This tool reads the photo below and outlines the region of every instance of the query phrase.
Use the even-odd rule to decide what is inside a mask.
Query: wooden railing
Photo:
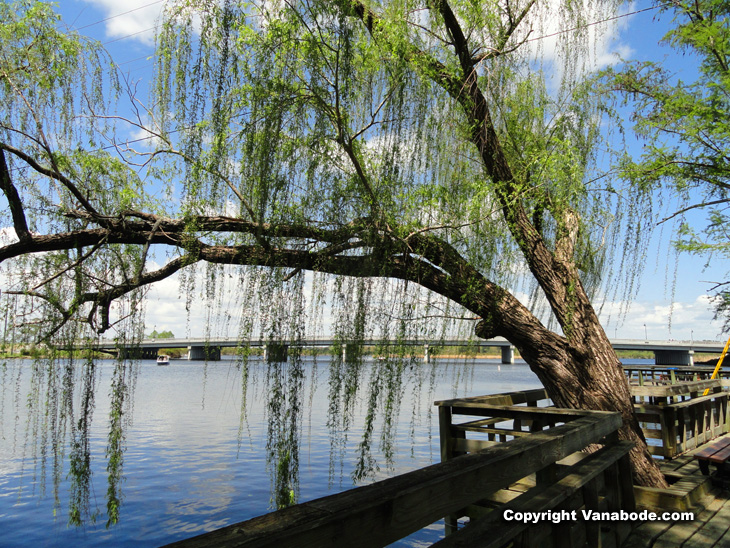
[[[551,456],[551,464],[540,468],[528,467],[535,474],[525,475],[518,480],[449,515],[445,520],[447,538],[434,545],[440,547],[477,546],[620,546],[630,530],[629,524],[618,522],[597,524],[581,519],[581,510],[607,511],[634,510],[634,498],[628,454],[632,446],[630,442],[616,442],[615,429],[607,438],[597,434],[583,440],[584,444],[603,443],[603,448],[591,454],[581,452]],[[616,414],[586,412],[548,407],[550,402],[543,389],[438,402],[442,461],[458,460],[475,451],[489,451],[494,448],[554,432],[589,416],[594,420],[601,416],[618,418]],[[506,510],[517,512],[575,511],[571,518],[555,524],[546,519],[535,525],[504,520]],[[469,517],[469,524],[458,529],[458,518]],[[617,430],[621,420],[614,423]]]
[[[639,386],[650,385],[658,385],[675,384],[682,382],[704,380],[710,379],[714,371],[715,367],[695,366],[670,366],[648,365],[624,365],[623,368],[628,378],[630,384]],[[721,369],[718,373],[719,377],[726,379],[730,378],[730,370],[726,369]]]
[[[548,409],[536,407],[545,391],[530,391],[516,394],[438,402],[441,428],[446,432],[442,453],[448,455],[444,462],[348,491],[300,504],[170,545],[180,547],[229,546],[366,547],[385,546],[448,516],[476,509],[487,517],[474,516],[474,522],[441,542],[451,545],[460,538],[468,539],[478,527],[489,529],[489,539],[498,538],[501,544],[529,542],[533,545],[548,546],[535,539],[535,534],[548,539],[577,523],[580,531],[570,537],[589,539],[594,546],[600,537],[620,538],[613,529],[609,534],[590,523],[567,521],[561,525],[547,522],[536,528],[504,520],[499,501],[491,507],[484,501],[500,498],[513,485],[522,481],[522,493],[505,501],[504,509],[520,511],[540,511],[551,509],[577,508],[582,504],[592,509],[633,509],[633,497],[627,456],[632,444],[616,441],[616,433],[622,421],[617,413]],[[478,425],[451,424],[451,418],[464,414],[476,417]],[[473,441],[460,434],[467,432],[494,438],[483,451],[480,440]],[[605,443],[603,449],[591,454],[573,455],[590,445]]]
[[[724,379],[711,379],[684,381],[675,377],[674,379],[654,379],[649,383],[647,378],[642,385],[630,385],[637,417],[648,440],[659,440],[655,443],[650,441],[649,450],[654,455],[661,456],[666,459],[671,459],[714,438],[730,431],[730,418],[728,414],[728,393],[725,389],[728,381]],[[703,395],[706,390],[711,392],[707,395]]]

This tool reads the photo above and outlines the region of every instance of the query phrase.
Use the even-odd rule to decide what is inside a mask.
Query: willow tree
[[[186,0],[168,6],[158,39],[156,83],[152,108],[127,118],[152,138],[153,148],[135,151],[112,136],[124,162],[96,149],[100,137],[114,132],[95,95],[83,97],[76,107],[89,121],[82,136],[40,102],[51,95],[61,101],[74,78],[39,42],[3,35],[4,48],[16,47],[15,60],[3,60],[2,186],[18,240],[0,248],[0,261],[35,258],[50,275],[40,282],[28,275],[27,286],[15,291],[39,302],[49,323],[40,334],[50,340],[61,326],[81,319],[101,334],[112,325],[114,301],[197,264],[237,265],[280,273],[272,278],[279,287],[301,286],[305,271],[340,279],[398,280],[440,296],[477,317],[474,333],[481,338],[505,337],[518,349],[558,407],[619,411],[624,421],[619,437],[636,442],[632,455],[636,483],[663,486],[665,481],[651,458],[632,407],[627,380],[590,301],[599,289],[632,282],[631,253],[642,245],[641,196],[625,196],[616,185],[593,183],[601,118],[581,80],[594,44],[584,24],[616,7],[605,2],[565,2],[555,9],[534,0],[446,1],[337,1],[253,2]],[[527,277],[548,315],[543,317],[518,299],[516,280]],[[559,20],[560,33],[554,51],[537,40],[547,20]],[[356,316],[371,314],[376,299],[361,285]],[[161,268],[146,258],[161,248],[172,252]],[[165,187],[176,199],[156,204],[144,189],[161,194]],[[405,291],[392,297],[413,305],[413,292]],[[36,53],[52,70],[28,64]],[[54,55],[76,59],[78,51],[68,49]],[[68,106],[76,105],[79,94],[69,90]],[[608,287],[598,283],[608,274]]]

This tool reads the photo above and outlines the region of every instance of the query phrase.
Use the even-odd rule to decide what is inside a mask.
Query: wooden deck
[[[657,490],[641,493],[637,490],[637,506],[642,507],[642,501],[652,508],[675,511],[686,509],[695,512],[695,519],[691,521],[667,521],[645,522],[634,529],[624,543],[622,548],[696,548],[725,547],[730,546],[730,490],[712,486],[709,476],[702,476],[697,462],[692,456],[694,451],[670,461],[662,461],[661,467],[669,479],[673,481],[670,490]]]

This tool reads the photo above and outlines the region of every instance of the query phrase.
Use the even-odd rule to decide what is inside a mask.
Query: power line
[[[89,154],[92,154],[113,149],[119,150],[121,147],[140,142],[150,140],[157,138],[154,134],[150,134],[150,136],[117,142],[109,145],[99,147],[93,150],[84,151]],[[190,129],[195,126],[189,126],[187,127],[181,127],[168,131],[167,134],[175,134]],[[21,166],[15,166],[9,169],[9,172],[18,173],[20,170],[28,168],[33,169],[27,162],[25,168]]]
[[[525,40],[527,42],[535,41],[556,36],[570,32],[574,32],[588,27],[593,26],[661,8],[664,5],[657,5],[614,16],[608,18],[567,29],[550,34],[532,38]],[[77,31],[94,26],[99,24],[167,1],[168,0],[157,0],[144,5],[77,28]],[[102,43],[103,46],[129,38],[155,29],[155,27],[151,27]],[[124,141],[122,144],[130,144],[149,140],[155,138],[153,136]],[[119,144],[112,144],[97,149],[91,152],[99,152],[119,147]],[[131,63],[149,57],[145,55],[133,59],[118,63],[117,66]],[[178,128],[167,132],[173,134],[189,128]],[[20,169],[16,167],[10,171],[15,171]],[[145,65],[143,68],[150,65]]]
[[[524,41],[528,42],[540,40],[580,30],[593,26],[627,17],[638,14],[643,12],[655,10],[664,7],[661,5],[657,5],[631,12],[614,16],[601,20],[588,23],[560,31],[550,34],[528,39]]]
[[[530,42],[545,39],[564,34],[581,30],[590,27],[632,16],[637,14],[662,8],[665,6],[661,4],[614,16],[604,19],[592,22],[549,34],[527,39],[525,42]],[[151,3],[107,18],[81,27],[77,31],[127,14],[165,1],[167,0],[158,0]],[[102,43],[102,46],[104,46],[154,30],[157,27],[151,27]],[[132,60],[116,63],[119,65],[127,64],[142,58],[137,58]]]
[[[118,66],[124,65],[135,62],[141,60],[145,60],[150,58],[150,55],[144,55],[139,57],[122,62],[118,63],[114,63]],[[152,64],[148,64],[137,68],[145,68],[149,66],[152,66]]]
[[[560,31],[550,34],[528,39],[526,42],[535,41],[552,37],[574,31],[627,17],[641,13],[658,9],[663,5],[657,5],[627,13],[618,15]],[[81,30],[154,5],[168,1],[166,0],[158,0],[144,5],[106,18],[80,27],[75,30]],[[151,27],[115,39],[101,44],[105,45],[120,41],[155,29],[155,27]],[[119,65],[128,64],[148,57],[146,55],[115,64]],[[127,141],[123,144],[130,144],[155,138],[151,136]],[[119,145],[108,145],[91,152],[97,152],[117,147]],[[169,133],[177,133],[188,128],[180,128],[169,131]]]
[[[156,27],[149,27],[149,28],[138,31],[134,33],[129,34],[125,36],[119,37],[115,39],[105,42],[104,42],[100,45],[104,46],[135,36],[141,34],[154,30],[155,30]]]
[[[117,14],[106,18],[80,27],[76,29],[77,31],[94,26],[107,21],[141,10],[154,5],[162,3],[168,0],[157,0],[150,3],[127,11],[122,13]]]

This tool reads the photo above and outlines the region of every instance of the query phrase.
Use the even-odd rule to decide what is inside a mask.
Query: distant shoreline
[[[487,354],[477,353],[439,353],[431,351],[430,360],[483,360],[501,360],[501,353],[491,353]],[[36,346],[11,353],[4,349],[0,349],[0,359],[40,359],[48,357],[47,353]],[[653,351],[638,350],[619,350],[616,355],[621,359],[654,359]],[[721,354],[704,354],[694,354],[694,366],[715,366],[719,360]],[[169,354],[173,359],[181,359],[182,353],[177,349],[163,349],[163,353]],[[312,352],[309,348],[303,355],[312,355],[323,356],[329,353],[321,350]],[[98,353],[94,359],[109,359],[113,356],[103,353]],[[262,349],[256,348],[251,352],[250,356],[259,356],[263,354]],[[367,351],[362,354],[375,359],[379,356],[371,351]],[[416,353],[406,357],[411,358],[422,359],[424,354]],[[234,356],[237,352],[224,351],[223,355]],[[521,359],[519,353],[515,350],[514,359]],[[730,367],[730,356],[726,365]]]

